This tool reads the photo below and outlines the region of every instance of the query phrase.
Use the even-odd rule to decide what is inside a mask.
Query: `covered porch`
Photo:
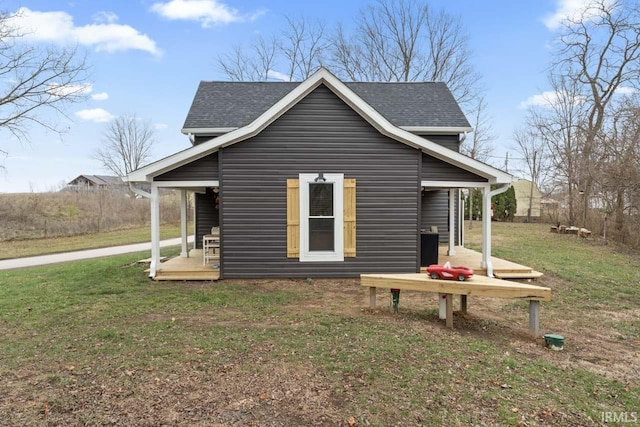
[[[439,255],[446,254],[448,258],[444,262],[449,261],[453,264],[460,265],[466,265],[481,272],[488,277],[494,277],[494,262],[495,258],[491,256],[491,198],[506,191],[511,183],[505,183],[492,191],[490,182],[458,181],[437,181],[421,180],[422,191],[443,190],[448,190],[448,246],[440,248]],[[464,212],[461,195],[462,189],[481,189],[482,195],[482,247],[480,253],[474,251],[468,252],[464,251]],[[460,249],[463,256],[471,256],[471,258],[458,261],[451,257],[455,257]],[[460,209],[455,210],[456,202]],[[458,227],[454,226],[457,221]],[[473,261],[470,265],[466,263]],[[459,244],[455,245],[457,240]]]
[[[211,180],[193,181],[185,180],[183,181],[152,181],[150,192],[145,191],[130,183],[131,191],[140,196],[150,200],[151,226],[151,258],[150,267],[147,271],[150,278],[157,280],[218,280],[220,273],[218,257],[216,270],[212,268],[212,263],[208,263],[208,266],[203,264],[203,249],[197,249],[198,234],[196,229],[197,223],[195,216],[193,234],[196,236],[191,249],[188,244],[188,237],[191,233],[188,229],[187,222],[188,212],[187,193],[205,193],[208,188],[219,189],[219,180]],[[162,263],[160,261],[160,221],[159,190],[164,189],[180,190],[181,236],[181,248],[179,257],[174,258]],[[162,276],[158,276],[162,270]]]

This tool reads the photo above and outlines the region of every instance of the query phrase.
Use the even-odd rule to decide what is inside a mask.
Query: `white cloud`
[[[544,24],[549,30],[554,31],[558,29],[566,19],[575,20],[587,20],[592,18],[598,14],[597,10],[594,7],[594,0],[556,0],[557,9],[542,20]],[[610,6],[613,0],[604,0],[604,6]]]
[[[533,107],[537,106],[539,107],[550,108],[558,104],[570,96],[564,92],[546,91],[539,94],[533,95],[526,100],[520,103],[518,107],[520,109],[525,109],[529,107]],[[581,101],[580,97],[576,97],[576,101]]]
[[[72,85],[54,84],[50,84],[47,90],[49,94],[61,97],[70,95],[75,94],[87,94],[93,91],[93,84],[81,85]]]
[[[154,125],[154,129],[159,130],[163,130],[168,128],[168,125],[164,123],[155,123]]]
[[[25,33],[25,37],[38,41],[43,41],[61,44],[75,42],[81,45],[93,48],[97,51],[103,51],[111,53],[118,51],[137,50],[148,52],[154,55],[161,55],[161,51],[157,48],[156,43],[145,34],[128,25],[116,24],[117,16],[110,12],[101,12],[94,17],[97,23],[80,26],[75,26],[72,16],[63,11],[47,12],[33,11],[25,7],[21,7],[10,20],[10,25],[21,32]]]
[[[265,12],[263,11],[257,12],[251,16],[241,15],[238,10],[230,7],[216,0],[169,0],[171,1],[154,3],[151,8],[152,11],[168,19],[175,20],[188,20],[200,22],[203,28],[206,28],[216,24],[224,24],[237,22],[252,21]]]
[[[620,95],[632,95],[638,91],[634,88],[633,87],[621,86],[616,89],[615,94]]]
[[[102,93],[98,93],[91,95],[92,100],[96,100],[100,101],[108,99],[109,97],[108,93],[104,92],[100,92]]]
[[[267,77],[273,79],[283,81],[291,81],[291,80],[288,75],[285,74],[274,70],[269,69],[267,72]]]
[[[105,110],[101,108],[96,108],[94,109],[89,109],[81,110],[75,113],[78,117],[84,120],[96,122],[101,123],[107,122],[115,118],[112,114]]]
[[[98,23],[105,23],[109,24],[114,23],[118,21],[118,16],[114,12],[106,11],[101,11],[93,15],[93,20]]]

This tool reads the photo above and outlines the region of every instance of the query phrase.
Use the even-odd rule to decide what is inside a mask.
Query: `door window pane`
[[[309,251],[334,251],[334,218],[309,218]]]

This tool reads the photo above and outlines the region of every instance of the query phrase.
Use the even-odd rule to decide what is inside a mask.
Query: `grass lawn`
[[[98,248],[136,243],[146,242],[150,242],[150,226],[142,227],[88,235],[83,235],[68,237],[44,238],[14,241],[0,241],[0,259],[4,259],[24,257],[73,251]],[[161,239],[171,238],[180,236],[180,230],[179,226],[171,225],[163,225],[161,228]]]
[[[604,415],[640,419],[640,302],[637,255],[626,255],[567,236],[550,234],[544,226],[521,224],[494,224],[496,254],[546,273],[537,283],[553,288],[553,301],[542,304],[541,329],[562,334],[566,337],[565,351],[553,352],[527,334],[527,305],[523,302],[469,297],[469,315],[455,314],[455,330],[448,330],[438,318],[436,296],[402,291],[399,315],[388,312],[389,295],[380,295],[379,310],[368,310],[368,292],[354,279],[223,281],[215,283],[183,282],[150,282],[145,276],[136,254],[0,273],[0,424],[13,426],[86,425],[187,426],[374,425],[586,426],[603,424]],[[467,234],[471,246],[479,243],[478,235]]]

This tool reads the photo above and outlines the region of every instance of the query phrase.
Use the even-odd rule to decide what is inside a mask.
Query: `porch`
[[[220,278],[219,261],[215,259],[205,265],[203,263],[202,249],[191,249],[188,257],[176,257],[160,263],[154,280],[173,280],[177,281],[192,280],[216,281]],[[462,265],[474,269],[476,275],[487,276],[487,267],[481,267],[482,259],[482,253],[459,246],[455,247],[455,255],[446,255],[448,246],[439,246],[439,264],[443,264],[448,261],[453,265]],[[491,257],[495,277],[501,279],[533,279],[541,277],[543,274],[529,267],[495,257]],[[426,267],[422,267],[421,272],[426,273]]]
[[[155,275],[154,280],[161,281],[182,281],[186,280],[203,281],[215,281],[219,279],[220,275],[219,264],[219,260],[213,260],[204,265],[202,249],[192,249],[189,253],[189,257],[175,257],[160,263]]]
[[[448,261],[454,266],[465,266],[473,269],[476,275],[487,276],[487,268],[482,266],[482,253],[460,246],[455,246],[455,255],[447,255],[448,246],[440,245],[439,249],[438,264],[444,264]],[[500,279],[534,279],[542,277],[543,273],[535,271],[530,267],[492,256],[491,261],[493,268],[493,276]],[[426,267],[421,267],[420,271],[426,273]]]

